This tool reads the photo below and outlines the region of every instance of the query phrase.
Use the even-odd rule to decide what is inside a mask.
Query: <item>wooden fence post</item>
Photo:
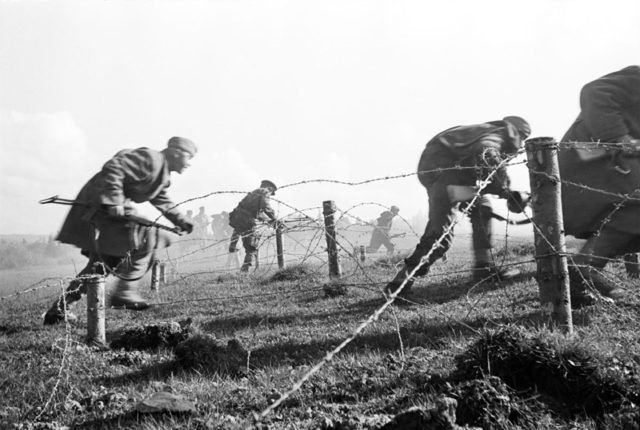
[[[277,260],[279,269],[283,269],[284,267],[283,241],[282,238],[282,225],[279,221],[276,226],[276,242]]]
[[[341,278],[341,270],[339,262],[336,238],[335,223],[334,215],[336,207],[334,201],[323,201],[323,211],[325,226],[326,237],[329,265],[329,272],[330,278]]]
[[[537,279],[539,287],[540,302],[543,308],[551,309],[552,321],[568,333],[572,333],[573,329],[569,289],[569,281],[564,232],[561,196],[561,186],[558,161],[557,157],[558,145],[554,139],[549,137],[542,137],[526,140],[526,146],[530,183],[532,193],[531,204],[533,212],[533,219],[537,269]]]
[[[624,257],[624,263],[626,272],[629,277],[634,278],[640,278],[640,263],[639,258],[640,254],[636,253],[631,254],[626,254]]]
[[[87,297],[87,342],[90,344],[103,347],[106,346],[105,317],[105,278],[101,275],[90,275],[82,278],[82,282],[85,284]]]
[[[157,291],[159,286],[160,280],[159,281],[160,275],[160,264],[159,259],[155,258],[152,264],[151,277],[151,290]]]
[[[161,263],[160,266],[159,283],[163,285],[166,284],[166,265],[165,263]]]

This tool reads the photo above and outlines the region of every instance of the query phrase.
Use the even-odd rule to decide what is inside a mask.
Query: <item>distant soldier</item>
[[[211,215],[211,227],[213,235],[215,240],[225,240],[230,238],[233,232],[233,228],[229,227],[229,213],[225,211],[218,214]]]
[[[516,116],[509,116],[501,120],[474,125],[454,127],[438,134],[426,144],[418,165],[418,177],[428,194],[429,219],[423,235],[413,253],[405,259],[404,266],[386,288],[387,293],[395,291],[406,280],[405,292],[410,288],[414,280],[409,274],[420,265],[414,276],[425,276],[435,261],[443,257],[452,244],[453,234],[451,227],[459,202],[465,199],[456,199],[451,190],[458,187],[474,189],[478,180],[485,180],[495,170],[489,185],[482,190],[482,196],[469,211],[472,228],[472,238],[475,263],[473,279],[477,282],[494,277],[509,279],[520,273],[516,270],[500,269],[493,264],[491,256],[492,240],[491,202],[483,194],[494,194],[506,200],[511,211],[520,212],[524,209],[521,194],[512,192],[505,166],[498,168],[504,157],[518,152],[524,139],[530,135],[530,125],[523,119]],[[428,255],[426,261],[422,262],[422,258]]]
[[[258,238],[256,234],[255,229],[258,220],[269,221],[275,225],[277,221],[276,215],[270,204],[270,196],[274,195],[277,189],[276,185],[272,182],[268,180],[263,180],[259,188],[249,193],[240,201],[238,205],[229,215],[229,224],[234,230],[230,241],[229,252],[232,253],[236,252],[237,242],[241,238],[246,254],[240,270],[246,272],[252,264],[253,259],[257,254]]]
[[[140,228],[125,218],[135,212],[130,202],[140,203],[149,202],[176,226],[186,232],[192,232],[193,226],[176,207],[167,194],[171,172],[181,173],[189,167],[189,162],[198,150],[191,140],[179,137],[171,137],[165,150],[159,151],[147,148],[125,149],[114,155],[82,188],[76,200],[80,205],[71,208],[57,237],[58,241],[78,246],[83,254],[89,258],[87,265],[78,275],[99,273],[107,276],[113,270],[119,279],[111,296],[111,306],[137,310],[147,309],[149,305],[137,292],[137,281],[145,272],[154,249],[166,247],[170,245],[170,236],[162,231],[152,231],[148,228]],[[44,324],[53,324],[66,320],[72,320],[76,317],[68,311],[68,306],[79,300],[86,291],[82,282],[73,279],[62,297],[56,300],[44,316]]]
[[[187,221],[193,225],[195,226],[195,223],[193,214],[193,210],[188,210],[186,211],[185,220]]]
[[[195,226],[194,231],[197,237],[202,239],[207,237],[208,235],[209,218],[205,212],[205,207],[201,206],[199,209],[199,213],[193,218],[194,226]]]
[[[565,233],[587,241],[575,257],[569,269],[571,287],[572,305],[578,306],[592,304],[596,299],[589,291],[589,287],[595,287],[609,302],[622,297],[622,290],[599,273],[610,259],[640,252],[640,67],[636,65],[611,73],[584,85],[580,94],[580,114],[563,138],[563,142],[595,142],[608,143],[607,147],[584,149],[577,147],[560,149],[559,158],[560,175],[562,179],[562,203]]]
[[[390,239],[390,231],[392,226],[393,218],[398,215],[399,209],[397,206],[391,206],[390,211],[383,211],[377,219],[376,224],[372,233],[369,246],[365,249],[367,253],[372,253],[377,252],[381,245],[384,245],[387,250],[387,253],[391,255],[394,251],[394,245]]]

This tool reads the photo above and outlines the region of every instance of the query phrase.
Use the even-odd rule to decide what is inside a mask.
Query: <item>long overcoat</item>
[[[95,250],[104,255],[123,256],[128,252],[136,250],[147,253],[150,249],[168,246],[171,239],[170,234],[156,229],[142,228],[134,224],[106,215],[105,208],[114,205],[124,205],[127,213],[134,213],[130,202],[140,203],[149,202],[177,226],[184,221],[184,217],[177,209],[167,194],[167,189],[170,185],[170,174],[166,158],[162,152],[147,148],[123,149],[105,163],[100,172],[94,175],[83,187],[75,199],[83,205],[71,207],[56,240],[77,246],[86,254]]]
[[[560,175],[563,182],[561,190],[565,233],[580,238],[587,238],[600,230],[604,224],[613,229],[633,235],[640,235],[640,154],[632,155],[619,151],[608,151],[598,158],[581,157],[580,150],[562,145],[559,154]],[[581,111],[578,117],[563,138],[561,142],[618,142],[624,134],[640,140],[640,66],[631,66],[586,84],[580,94]],[[625,199],[620,195],[629,195],[632,199]],[[620,207],[615,206],[620,203],[625,203]]]

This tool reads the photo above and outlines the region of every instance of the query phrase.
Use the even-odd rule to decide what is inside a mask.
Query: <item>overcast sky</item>
[[[162,149],[170,136],[179,135],[195,140],[200,150],[189,171],[174,176],[169,193],[176,202],[218,191],[250,191],[265,177],[281,185],[312,179],[356,181],[414,172],[424,144],[436,133],[451,126],[499,119],[506,115],[523,115],[531,124],[534,136],[562,136],[578,112],[578,93],[583,84],[602,75],[640,61],[640,1],[545,0],[353,1],[258,0],[198,1],[0,1],[0,233],[54,233],[62,223],[67,208],[38,205],[40,199],[54,195],[73,199],[84,183],[119,149],[145,146]],[[426,193],[414,176],[354,187],[324,183],[283,188],[275,197],[296,209],[320,206],[324,200],[334,200],[342,210],[364,202],[399,206],[405,218],[426,210]],[[206,206],[208,214],[233,209],[241,195],[216,194],[184,205],[185,210]],[[353,214],[366,219],[375,218],[382,208],[373,204],[359,206]],[[528,188],[527,171],[512,172],[517,188]],[[282,215],[291,210],[275,205]]]

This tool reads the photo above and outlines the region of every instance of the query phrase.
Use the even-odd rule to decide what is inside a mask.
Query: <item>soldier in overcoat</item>
[[[473,190],[479,180],[486,180],[493,171],[489,185],[481,191],[482,195],[470,209],[469,214],[472,227],[472,238],[475,261],[474,277],[476,281],[498,277],[504,280],[515,276],[520,272],[514,269],[499,269],[493,264],[491,254],[492,242],[491,201],[484,195],[493,194],[506,200],[510,211],[520,212],[524,209],[521,194],[511,191],[509,178],[505,166],[499,167],[503,157],[516,154],[530,133],[530,125],[523,119],[516,116],[508,116],[500,120],[478,124],[453,127],[438,134],[427,143],[418,163],[418,179],[427,190],[429,218],[424,233],[412,254],[404,260],[404,265],[384,290],[392,293],[406,280],[403,292],[408,291],[414,280],[409,274],[418,267],[414,276],[425,276],[434,262],[443,257],[452,244],[453,236],[452,223],[460,201],[453,197],[451,187],[466,187]],[[439,245],[432,249],[440,239]],[[428,255],[425,262],[421,260]]]
[[[258,219],[259,220],[271,221],[274,225],[277,223],[277,218],[273,209],[270,203],[270,197],[275,194],[277,187],[272,181],[267,180],[263,180],[259,188],[249,193],[242,199],[234,210],[229,215],[229,225],[234,229],[230,240],[229,253],[234,253],[237,249],[237,243],[241,238],[245,253],[244,261],[241,267],[241,271],[248,271],[257,252],[258,240],[255,230]]]
[[[62,226],[57,240],[80,248],[82,254],[89,258],[87,265],[79,272],[78,276],[98,273],[106,275],[113,273],[119,278],[111,298],[111,306],[132,309],[146,309],[149,305],[137,293],[137,281],[145,272],[153,250],[169,246],[171,240],[170,233],[150,227],[144,227],[127,220],[126,216],[136,213],[130,202],[140,203],[149,202],[182,231],[192,232],[193,226],[176,207],[167,194],[171,172],[181,173],[189,167],[189,162],[198,150],[191,140],[180,137],[172,137],[164,150],[158,151],[146,147],[121,150],[103,165],[102,169],[89,180],[80,191]],[[82,282],[77,279],[71,282],[63,296],[56,300],[44,316],[44,324],[53,324],[62,321],[76,318],[67,310],[70,304],[80,299],[85,290]]]
[[[590,287],[597,289],[608,302],[621,297],[623,291],[602,275],[601,271],[610,259],[640,250],[640,66],[634,65],[608,74],[584,85],[580,93],[580,113],[563,138],[559,154],[559,165],[562,182],[561,190],[565,233],[587,241],[578,254],[571,259],[570,272],[573,305],[589,304],[595,301]]]

